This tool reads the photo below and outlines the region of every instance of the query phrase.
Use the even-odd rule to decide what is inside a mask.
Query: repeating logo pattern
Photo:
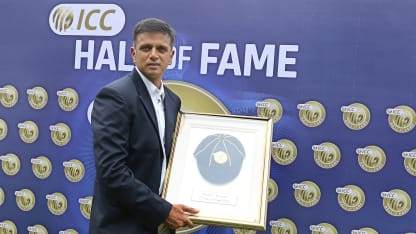
[[[52,171],[52,166],[51,162],[47,157],[43,156],[39,156],[39,157],[31,159],[32,166],[32,170],[35,176],[40,179],[45,179],[49,177]]]
[[[283,110],[282,106],[279,101],[278,101],[274,99],[265,99],[264,101],[258,102],[256,103],[257,111],[257,115],[260,117],[270,118],[273,120],[273,124],[274,123],[278,122],[281,118],[283,114]]]
[[[405,105],[401,105],[393,108],[389,108],[385,111],[388,115],[388,122],[391,128],[395,131],[399,133],[406,133],[412,131],[416,124],[416,114],[414,110],[410,107]]]
[[[320,189],[318,185],[311,181],[304,181],[300,183],[296,183],[292,186],[295,191],[294,193],[295,199],[299,205],[303,206],[304,207],[312,207],[314,206],[320,201],[321,195]]]
[[[345,125],[349,128],[353,130],[360,130],[364,128],[369,124],[371,117],[369,109],[364,105],[360,103],[353,103],[349,105],[340,107],[342,112],[343,112],[343,121]]]
[[[413,150],[409,152],[407,151],[403,152],[402,155],[404,159],[404,167],[407,172],[411,175],[416,176],[416,149],[413,149]]]
[[[79,100],[78,94],[76,90],[71,88],[65,88],[64,90],[58,91],[57,90],[58,99],[58,103],[61,109],[65,111],[71,111],[75,109],[78,106]]]
[[[26,227],[29,234],[48,234],[48,232],[46,228],[42,225],[38,224],[35,225]]]
[[[35,205],[36,199],[34,194],[31,190],[27,189],[23,189],[19,191],[15,191],[16,201],[16,203],[19,209],[23,211],[29,211],[33,209]]]
[[[15,223],[10,220],[5,220],[1,222],[0,223],[0,233],[9,234],[17,234],[17,228],[15,224]]]
[[[43,87],[37,86],[35,87],[26,91],[26,92],[28,96],[28,100],[31,107],[35,109],[40,109],[44,108],[48,101],[48,96],[47,92]]]
[[[372,145],[362,148],[358,148],[357,147],[356,152],[358,155],[358,161],[359,165],[364,171],[369,172],[377,172],[379,171],[385,166],[386,162],[386,156],[384,152],[380,147]]]
[[[310,225],[309,230],[310,228],[311,234],[338,234],[338,233],[337,229],[331,224],[329,223],[321,223],[317,225]]]
[[[78,234],[78,232],[74,229],[65,229],[67,230],[59,231],[59,234]]]
[[[299,116],[300,120],[305,126],[310,127],[316,127],[322,124],[324,121],[326,117],[326,110],[324,106],[320,103],[316,101],[306,101],[308,102],[302,104],[298,104],[297,107],[299,110]]]
[[[329,169],[334,167],[337,166],[341,159],[341,153],[338,147],[334,144],[330,142],[325,142],[318,145],[314,145],[313,144],[312,149],[314,152],[314,159],[317,165],[325,169]]]
[[[365,195],[362,189],[359,187],[355,185],[345,185],[347,186],[337,188],[336,191],[338,194],[338,202],[339,204],[344,210],[354,212],[352,211],[356,211],[360,209],[364,206],[365,202]]]
[[[69,181],[74,182],[79,182],[84,177],[85,173],[85,168],[82,162],[76,159],[72,159],[72,160],[65,162],[63,162],[65,178],[66,177]]]
[[[0,88],[0,102],[4,107],[9,108],[15,106],[18,101],[18,97],[19,97],[17,89],[14,86],[10,85],[5,85],[4,87]]]
[[[280,140],[272,143],[272,157],[276,163],[280,164],[281,165],[288,165],[294,162],[297,156],[297,148],[295,144],[291,141],[287,139],[282,139]]]
[[[8,131],[8,127],[6,123],[3,119],[0,119],[0,141],[4,139],[7,135]]]
[[[297,234],[297,228],[294,222],[291,220],[287,218],[281,218],[279,219],[270,221],[271,231],[272,234]]]
[[[12,153],[8,153],[8,154],[0,156],[0,160],[2,161],[2,169],[5,174],[10,176],[14,176],[15,175],[19,172],[21,164],[20,165],[20,160],[18,156]]]
[[[22,123],[19,123],[18,125],[19,131],[19,135],[22,141],[26,143],[31,143],[35,142],[38,138],[39,134],[39,130],[37,125],[35,122],[31,121],[26,121]]]
[[[51,134],[50,135],[52,140],[56,145],[60,146],[64,146],[69,143],[69,142],[71,138],[71,130],[68,125],[67,125],[64,123],[58,123],[54,125],[50,125],[49,129],[51,132]]]
[[[55,215],[61,215],[65,213],[67,209],[67,201],[66,197],[62,193],[56,192],[55,193],[46,195],[47,202],[47,206],[50,212]]]
[[[383,199],[383,207],[385,211],[389,214],[393,216],[402,216],[406,214],[410,211],[411,207],[411,200],[409,194],[403,190],[399,189],[394,189],[387,192],[383,192],[382,191],[381,196]]]
[[[270,202],[277,198],[278,192],[278,186],[276,182],[271,178],[269,178],[268,183],[268,188],[267,186],[268,192],[268,202]]]
[[[90,219],[92,204],[93,197],[91,196],[87,196],[89,197],[81,198],[78,201],[80,205],[80,210],[82,214],[86,219]]]
[[[4,191],[0,186],[0,206],[4,203],[5,199],[5,196]]]

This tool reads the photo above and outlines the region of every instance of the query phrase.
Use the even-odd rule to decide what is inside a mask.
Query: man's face
[[[170,43],[170,39],[168,35],[158,32],[145,32],[137,35],[135,41],[135,48],[131,48],[130,52],[134,62],[140,71],[148,78],[157,86],[159,86],[160,82],[167,67],[172,62],[172,58],[174,54]]]

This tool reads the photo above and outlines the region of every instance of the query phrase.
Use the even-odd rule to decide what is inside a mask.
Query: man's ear
[[[134,48],[135,47],[130,47],[130,54],[134,62],[135,62],[135,56],[136,52]]]

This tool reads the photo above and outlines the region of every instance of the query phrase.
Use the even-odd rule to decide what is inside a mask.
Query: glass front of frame
[[[165,182],[163,196],[167,200],[173,204],[184,204],[199,209],[199,213],[191,218],[195,223],[261,230],[265,230],[267,209],[267,186],[270,170],[270,150],[272,134],[272,121],[266,119],[246,116],[212,115],[193,113],[182,113],[179,117]]]

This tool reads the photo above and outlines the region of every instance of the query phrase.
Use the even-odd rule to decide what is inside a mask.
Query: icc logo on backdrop
[[[125,15],[122,9],[118,6],[114,4],[59,4],[52,9],[49,16],[49,26],[53,32],[59,35],[106,36],[113,36],[119,33],[123,29],[125,22]]]

